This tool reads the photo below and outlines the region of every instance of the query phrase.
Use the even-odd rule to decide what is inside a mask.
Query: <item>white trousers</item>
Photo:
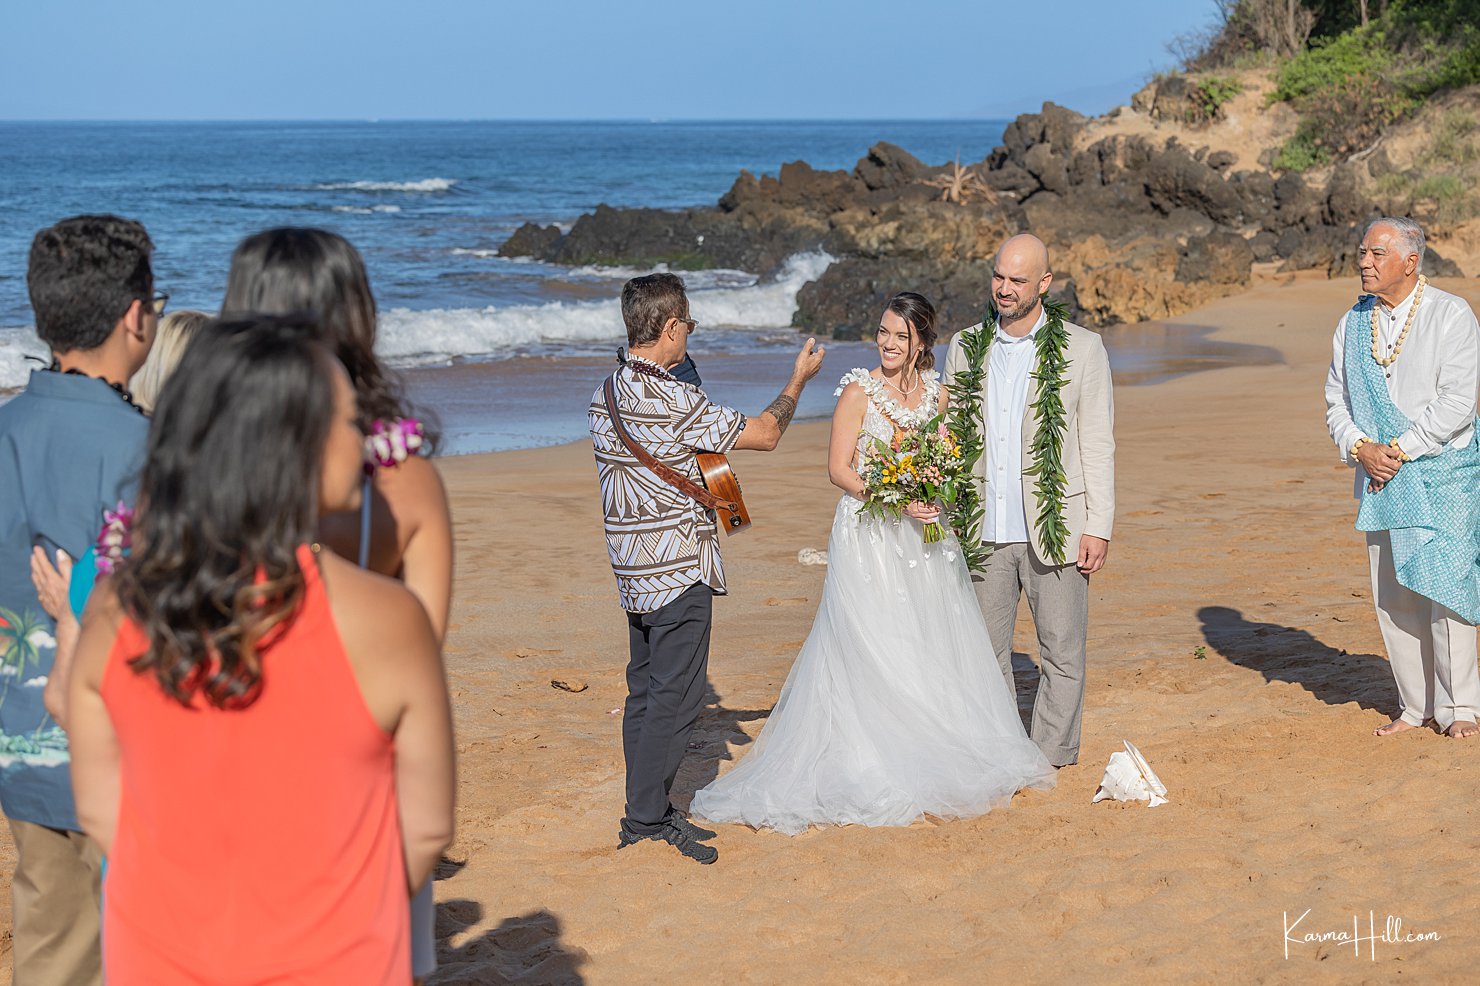
[[[1373,594],[1378,620],[1402,704],[1401,719],[1416,727],[1433,718],[1446,731],[1456,719],[1476,722],[1480,709],[1480,665],[1477,661],[1477,629],[1448,608],[1406,588],[1397,582],[1388,531],[1367,533]]]

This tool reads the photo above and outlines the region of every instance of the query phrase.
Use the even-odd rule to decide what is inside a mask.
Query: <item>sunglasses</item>
[[[688,334],[692,334],[697,328],[699,324],[698,321],[691,318],[683,317],[675,317],[675,320],[685,324],[688,326]]]
[[[166,307],[170,297],[169,293],[156,290],[153,294],[151,301],[152,308],[156,317],[160,317],[165,313]]]

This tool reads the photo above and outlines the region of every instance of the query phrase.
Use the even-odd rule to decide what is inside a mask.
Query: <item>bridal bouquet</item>
[[[907,504],[914,502],[940,502],[948,515],[960,492],[970,480],[962,460],[961,450],[939,415],[918,431],[896,429],[891,442],[876,439],[864,448],[859,472],[866,485],[864,509],[874,516],[900,518]],[[938,520],[924,525],[924,543],[937,543],[945,538],[945,529]]]

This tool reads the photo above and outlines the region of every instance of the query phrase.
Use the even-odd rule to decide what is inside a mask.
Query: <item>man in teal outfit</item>
[[[1480,381],[1480,326],[1466,301],[1433,286],[1420,274],[1426,246],[1422,228],[1410,219],[1384,218],[1369,224],[1358,251],[1364,297],[1338,322],[1325,392],[1328,427],[1343,460],[1356,469],[1357,529],[1366,532],[1375,606],[1402,705],[1400,714],[1374,733],[1383,737],[1419,728],[1432,721],[1453,739],[1480,735],[1480,672],[1477,668],[1477,624],[1480,620],[1480,447],[1476,434],[1477,385]]]
[[[29,575],[33,545],[79,557],[96,539],[106,509],[132,497],[149,425],[123,388],[145,360],[154,338],[161,300],[155,295],[151,263],[152,244],[141,224],[111,216],[78,216],[37,233],[29,255],[28,286],[39,337],[51,348],[51,366],[33,371],[25,391],[0,408],[0,798],[19,856],[12,880],[14,982],[18,984],[101,984],[98,915],[101,866],[97,850],[79,830],[71,788],[66,736],[43,708],[42,695],[55,658],[55,626],[42,610]]]

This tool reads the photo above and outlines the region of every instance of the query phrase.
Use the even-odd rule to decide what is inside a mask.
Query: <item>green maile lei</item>
[[[1038,413],[1038,427],[1030,447],[1034,465],[1026,472],[1037,477],[1036,493],[1040,505],[1035,525],[1042,545],[1056,565],[1066,564],[1065,550],[1068,531],[1063,518],[1064,495],[1066,480],[1063,468],[1063,443],[1066,430],[1066,413],[1062,397],[1069,361],[1066,356],[1068,333],[1063,323],[1069,314],[1066,306],[1040,297],[1047,317],[1034,338],[1038,368],[1032,375],[1038,382],[1038,399],[1031,405]],[[984,453],[981,391],[986,378],[988,353],[996,332],[998,312],[991,301],[980,327],[963,333],[961,340],[967,367],[953,379],[948,426],[960,446],[965,469],[970,470]],[[976,483],[968,483],[960,492],[950,518],[970,571],[982,571],[992,549],[980,540],[984,509]]]

